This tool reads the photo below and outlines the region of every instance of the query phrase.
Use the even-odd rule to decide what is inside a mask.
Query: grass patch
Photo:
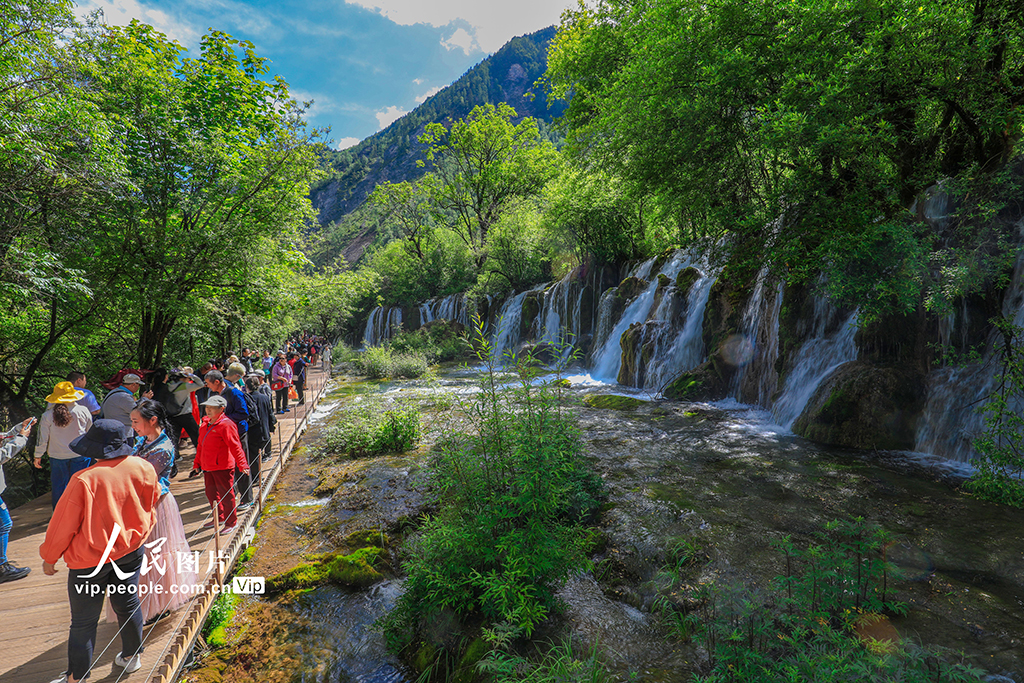
[[[225,593],[218,596],[211,607],[203,626],[201,633],[205,642],[212,648],[219,648],[225,646],[229,643],[225,627],[229,626],[235,612],[239,596],[229,593]]]
[[[338,456],[357,457],[404,452],[416,447],[421,436],[421,414],[417,408],[410,406],[397,406],[388,408],[368,405],[355,405],[345,409],[337,423],[326,431],[317,448],[316,457]]]

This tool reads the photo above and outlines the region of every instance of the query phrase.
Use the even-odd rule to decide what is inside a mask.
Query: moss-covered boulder
[[[350,587],[366,587],[383,579],[383,574],[376,568],[382,561],[383,550],[379,547],[365,547],[349,554],[331,553],[270,578],[267,582],[267,588],[272,592],[315,587],[329,582]]]
[[[633,411],[647,402],[643,400],[632,397],[617,395],[592,394],[583,397],[583,403],[590,407],[600,409],[608,409],[626,411]]]
[[[673,400],[696,401],[710,401],[723,399],[728,395],[730,384],[737,368],[722,361],[720,356],[716,355],[690,371],[684,372],[669,382],[662,391],[663,397]]]
[[[534,324],[538,317],[543,307],[543,292],[531,292],[525,296],[522,305],[520,321],[520,338],[525,339],[533,336],[534,328]]]
[[[643,387],[646,379],[646,371],[657,351],[657,341],[669,323],[659,322],[633,323],[620,337],[621,361],[619,372],[617,378],[618,383],[626,386]]]
[[[892,366],[876,366],[863,360],[842,365],[821,384],[793,426],[794,432],[809,439],[823,444],[863,449],[911,449],[915,442],[916,424],[924,403],[924,377],[911,369]]]
[[[689,292],[695,282],[700,279],[701,275],[697,269],[691,266],[684,269],[678,273],[675,283],[676,288],[680,295],[685,297]]]
[[[616,298],[620,299],[624,303],[631,301],[645,291],[648,287],[650,283],[648,281],[635,277],[627,277],[619,284],[615,294]]]

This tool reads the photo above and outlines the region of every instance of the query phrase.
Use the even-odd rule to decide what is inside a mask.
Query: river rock
[[[841,366],[820,385],[793,426],[794,432],[811,440],[824,444],[862,449],[913,449],[915,441],[916,423],[924,402],[924,380],[922,375],[912,370],[898,367],[880,367],[864,361],[856,361]]]

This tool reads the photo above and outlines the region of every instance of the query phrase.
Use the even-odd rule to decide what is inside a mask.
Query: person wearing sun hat
[[[237,524],[237,514],[234,489],[234,473],[236,468],[248,476],[251,471],[234,422],[225,413],[229,404],[224,397],[215,393],[202,404],[206,411],[206,416],[201,420],[199,445],[197,449],[190,478],[202,472],[204,476],[205,490],[208,501],[217,508],[218,517],[208,521],[205,527],[212,527],[219,522],[225,525],[221,532],[227,534],[234,530]]]
[[[92,415],[86,407],[76,403],[84,397],[84,392],[78,389],[68,380],[57,384],[51,394],[45,399],[49,405],[39,421],[39,431],[34,452],[34,466],[38,469],[42,469],[42,457],[47,454],[50,464],[51,494],[53,508],[55,508],[71,477],[74,473],[90,466],[91,460],[72,451],[69,446],[71,442],[86,433],[93,423]]]
[[[82,680],[90,669],[98,624],[105,596],[109,597],[117,618],[122,647],[114,662],[128,674],[141,668],[143,615],[139,605],[138,586],[145,542],[156,522],[156,508],[162,492],[157,473],[151,463],[141,457],[128,457],[133,451],[133,443],[117,420],[98,419],[85,434],[70,443],[70,450],[96,461],[92,466],[73,475],[50,520],[39,553],[43,560],[43,573],[50,577],[57,573],[56,562],[63,557],[68,569],[68,592],[71,610],[71,623],[68,640],[68,668],[62,680],[72,682]]]

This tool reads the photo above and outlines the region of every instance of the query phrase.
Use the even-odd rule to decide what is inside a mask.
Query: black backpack
[[[260,413],[255,398],[247,392],[241,392],[244,398],[247,409],[249,413],[249,433],[253,435],[258,435],[261,443],[268,441],[271,436],[265,432],[264,422],[260,419]]]

